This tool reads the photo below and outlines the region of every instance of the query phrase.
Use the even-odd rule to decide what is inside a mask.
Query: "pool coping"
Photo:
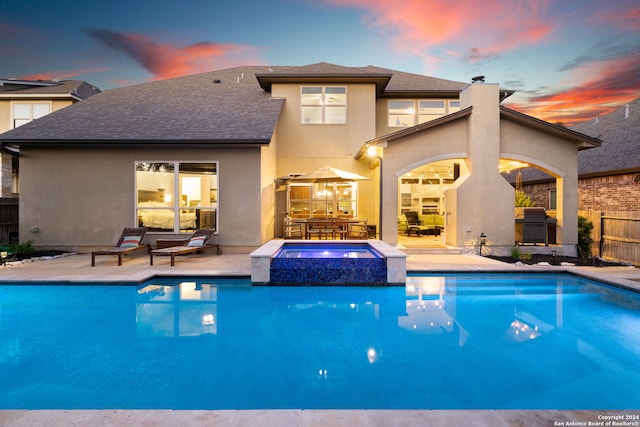
[[[276,427],[297,426],[301,427],[324,426],[338,427],[369,426],[417,426],[421,425],[440,426],[491,426],[495,427],[526,426],[590,425],[613,425],[605,423],[612,420],[624,421],[626,417],[633,417],[631,423],[635,422],[640,411],[636,410],[439,410],[288,410],[251,410],[247,411],[233,410],[208,411],[144,410],[82,410],[78,411],[38,410],[34,411],[22,410],[0,411],[0,426],[48,426],[89,425],[112,426],[132,425],[175,426],[247,426]]]

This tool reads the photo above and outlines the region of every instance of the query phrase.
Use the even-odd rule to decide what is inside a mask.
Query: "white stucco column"
[[[577,224],[578,212],[578,199],[574,193],[578,187],[578,180],[577,175],[572,174],[564,177],[556,179],[556,216],[557,220],[556,229],[556,242],[562,249],[563,255],[573,256],[577,256],[576,246],[578,242]]]
[[[470,173],[456,181],[445,194],[446,204],[446,234],[447,244],[459,247],[468,252],[477,252],[480,234],[485,233],[487,237],[487,247],[496,251],[503,251],[513,246],[515,229],[514,222],[514,188],[499,174],[500,146],[500,127],[499,86],[495,84],[474,83],[460,94],[461,109],[471,106],[472,110],[468,123],[467,155],[466,162]]]

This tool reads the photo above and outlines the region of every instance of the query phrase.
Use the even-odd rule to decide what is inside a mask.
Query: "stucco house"
[[[465,251],[477,251],[481,232],[487,236],[487,249],[497,253],[507,253],[514,244],[514,188],[500,175],[501,169],[527,162],[553,174],[558,188],[556,252],[574,254],[577,241],[577,151],[599,146],[601,140],[517,112],[500,105],[512,92],[477,78],[474,83],[462,83],[371,66],[351,67],[319,63],[306,66],[244,66],[109,90],[0,136],[3,149],[21,152],[20,238],[43,247],[60,247],[81,251],[112,244],[124,226],[147,225],[149,242],[202,228],[215,228],[216,237],[225,252],[247,252],[278,236],[283,216],[343,216],[360,219],[377,226],[378,237],[391,244],[398,242],[398,216],[407,200],[417,199],[445,218],[444,242]],[[297,183],[291,177],[325,166],[331,166],[371,179],[344,183]],[[435,169],[450,173],[447,178],[421,178]],[[419,184],[407,184],[407,176],[421,176]]]
[[[1,78],[0,83],[0,133],[16,128],[33,120],[87,98],[100,92],[98,88],[84,81],[70,80],[26,80]],[[18,160],[14,153],[0,153],[1,166],[0,171],[0,197],[11,197],[18,192]]]

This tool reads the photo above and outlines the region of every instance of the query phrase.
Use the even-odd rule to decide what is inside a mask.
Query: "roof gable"
[[[427,97],[458,97],[460,91],[467,87],[467,83],[459,82],[410,73],[402,72],[374,66],[356,67],[347,67],[323,62],[301,66],[269,67],[262,72],[255,74],[263,90],[270,91],[272,83],[298,83],[302,82],[311,83],[315,82],[356,83],[376,83],[378,97],[414,97],[418,96]]]

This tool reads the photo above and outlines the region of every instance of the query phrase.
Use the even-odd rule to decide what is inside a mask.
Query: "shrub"
[[[515,245],[511,250],[511,257],[516,260],[528,261],[532,259],[532,254],[529,253],[525,253],[520,250],[519,246]]]
[[[586,217],[580,216],[578,218],[578,238],[577,251],[580,258],[591,258],[591,245],[593,241],[591,234],[593,227],[593,223],[589,221]]]
[[[520,190],[516,190],[515,193],[515,207],[534,207],[536,203],[532,200],[530,196],[526,195],[524,191]]]
[[[36,249],[33,246],[33,242],[31,241],[20,243],[12,243],[10,246],[10,252],[19,258],[22,257],[27,257],[36,253]]]

